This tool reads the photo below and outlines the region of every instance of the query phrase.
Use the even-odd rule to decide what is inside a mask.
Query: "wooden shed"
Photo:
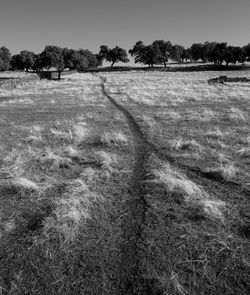
[[[61,72],[55,71],[42,71],[38,73],[38,74],[41,80],[42,79],[54,80],[58,79],[58,81],[61,77]]]

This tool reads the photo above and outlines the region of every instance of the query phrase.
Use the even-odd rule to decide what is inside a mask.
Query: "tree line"
[[[250,61],[250,44],[243,47],[228,46],[226,42],[219,43],[217,42],[193,43],[191,47],[186,49],[182,46],[177,44],[173,45],[170,41],[156,40],[152,44],[148,45],[144,45],[142,41],[138,41],[133,48],[129,50],[130,55],[135,59],[135,63],[140,63],[152,67],[155,65],[163,65],[166,67],[168,62],[171,60],[180,63],[187,61],[194,62],[201,61],[205,63],[208,62],[212,62],[215,64],[222,65],[224,61],[227,66],[230,63],[242,63],[246,61]]]
[[[43,51],[39,54],[26,50],[21,51],[19,54],[12,55],[7,47],[0,47],[0,71],[9,70],[23,70],[27,71],[32,70],[39,73],[45,69],[55,68],[60,73],[65,69],[81,71],[88,69],[96,68],[101,65],[105,61],[110,62],[112,68],[116,62],[128,63],[129,59],[126,50],[117,46],[113,48],[109,48],[105,45],[100,46],[100,50],[98,54],[93,54],[89,49],[79,49],[79,50],[57,47],[59,46],[45,46]],[[219,65],[233,63],[243,63],[250,60],[250,43],[244,47],[228,46],[226,42],[216,42],[194,43],[189,49],[177,44],[173,45],[170,41],[157,40],[146,46],[142,41],[138,41],[128,52],[134,59],[135,63],[139,63],[151,67],[155,65],[164,65],[166,68],[168,61],[174,61],[180,63],[187,61],[192,62],[202,61],[203,63],[210,62]]]

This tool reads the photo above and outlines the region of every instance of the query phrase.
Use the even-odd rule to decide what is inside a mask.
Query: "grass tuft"
[[[12,180],[13,185],[20,189],[31,190],[35,191],[39,191],[41,189],[38,184],[35,183],[35,182],[23,177],[17,177]]]
[[[170,279],[176,292],[178,293],[176,294],[184,295],[189,293],[185,290],[185,289],[181,284],[178,278],[178,274],[172,271]]]
[[[183,140],[182,138],[178,138],[171,141],[171,146],[174,150],[179,151],[177,150],[190,151],[198,151],[198,152],[202,151],[202,146],[193,139],[191,140]]]
[[[64,152],[65,150],[66,155],[67,155],[72,158],[75,159],[73,158],[78,158],[80,151],[76,149],[73,145],[69,145],[65,148]]]
[[[218,218],[221,220],[224,220],[224,216],[222,212],[222,209],[224,209],[226,205],[225,202],[218,200],[205,199],[200,201],[203,206],[204,210],[207,214],[209,216],[215,219]]]
[[[162,184],[171,192],[175,192],[184,196],[185,201],[191,205],[195,207],[201,205],[204,211],[205,215],[208,215],[213,218],[217,218],[223,221],[223,214],[220,209],[224,204],[223,202],[211,199],[207,192],[201,187],[191,180],[189,180],[186,176],[176,169],[175,169],[168,164],[164,164],[161,169],[156,170],[152,170],[151,174],[152,172],[153,179],[148,181],[151,182]]]
[[[100,137],[100,141],[102,144],[106,144],[108,146],[113,146],[111,145],[120,146],[124,146],[128,144],[128,140],[124,133],[121,131],[115,131],[111,132],[104,132],[104,134]]]
[[[85,223],[87,219],[91,218],[91,208],[94,202],[102,200],[102,198],[95,193],[90,190],[85,182],[80,178],[78,178],[68,183],[65,193],[55,203],[56,207],[54,211],[53,217],[48,217],[45,221],[44,228],[44,232],[47,236],[53,233],[59,234],[62,243],[69,243],[74,241],[79,232],[81,228]]]
[[[88,139],[88,138],[90,134],[90,132],[88,128],[84,125],[80,124],[77,124],[73,126],[73,131],[72,131],[74,136],[75,142],[79,144],[79,143],[83,142]]]
[[[49,147],[47,147],[44,153],[41,154],[39,158],[39,162],[42,164],[45,169],[49,169],[51,171],[58,170],[56,169],[61,168],[65,167],[66,168],[70,166],[72,162],[71,159],[67,158],[68,157],[63,157],[57,154]]]
[[[246,121],[245,113],[239,109],[234,107],[231,107],[230,111],[229,116],[232,120],[241,121]]]
[[[239,171],[233,164],[222,164],[216,168],[211,169],[207,169],[206,172],[211,176],[209,177],[213,179],[224,180],[229,181],[234,179]]]
[[[99,162],[103,168],[108,170],[112,171],[114,170],[113,166],[117,163],[117,156],[114,154],[103,151],[99,151],[95,152],[95,157],[98,163]]]
[[[69,132],[65,132],[61,130],[53,128],[50,129],[50,130],[53,135],[58,138],[70,140],[72,140],[72,134]]]
[[[226,134],[224,133],[217,127],[218,128],[216,128],[213,130],[207,131],[205,134],[206,136],[210,138],[217,139],[222,137]]]
[[[242,158],[250,158],[250,147],[243,147],[243,148],[237,151],[236,153]]]

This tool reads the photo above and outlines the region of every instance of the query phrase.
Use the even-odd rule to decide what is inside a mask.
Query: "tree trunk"
[[[112,69],[115,62],[112,62],[111,65],[111,67]]]
[[[62,79],[61,78],[61,71],[58,71],[58,80]]]

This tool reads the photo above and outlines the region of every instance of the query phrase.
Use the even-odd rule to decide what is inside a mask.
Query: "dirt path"
[[[147,214],[149,206],[146,199],[146,192],[143,183],[147,178],[146,164],[150,155],[153,153],[163,161],[169,163],[184,172],[189,178],[194,180],[198,184],[207,186],[215,192],[220,192],[224,195],[239,199],[240,195],[247,197],[250,191],[245,192],[239,184],[234,183],[230,183],[224,180],[217,179],[213,179],[198,167],[190,167],[183,164],[171,156],[171,151],[165,148],[162,150],[153,143],[149,142],[143,133],[139,125],[129,111],[121,105],[106,91],[105,86],[106,79],[99,76],[102,80],[101,87],[103,96],[109,99],[110,102],[125,116],[133,138],[134,152],[134,158],[135,162],[133,170],[130,196],[124,208],[124,214],[122,226],[123,236],[123,244],[121,248],[121,260],[120,287],[119,294],[162,294],[160,290],[157,290],[157,283],[151,280],[145,278],[145,271],[143,271],[143,261],[145,261],[145,255],[147,249],[146,240],[147,238],[145,230],[148,225]]]
[[[103,95],[108,98],[111,103],[124,115],[126,119],[133,138],[134,152],[134,166],[132,175],[130,197],[126,201],[126,205],[124,209],[124,216],[122,224],[123,240],[120,271],[120,287],[119,294],[154,294],[156,288],[152,282],[143,277],[143,267],[142,263],[145,253],[145,238],[144,229],[147,223],[146,216],[148,205],[145,196],[145,191],[143,183],[146,178],[146,170],[145,165],[150,154],[151,149],[146,139],[139,126],[129,111],[119,104],[107,92],[105,88],[106,79],[99,76],[102,81],[101,87]]]
[[[170,148],[165,146],[163,150],[153,143],[148,140],[144,133],[140,130],[142,137],[147,145],[149,150],[156,155],[164,162],[167,162],[177,168],[185,172],[186,175],[192,179],[197,180],[197,178],[201,179],[201,180],[209,185],[213,185],[217,186],[222,187],[229,192],[234,192],[234,194],[240,191],[244,194],[249,195],[249,189],[244,185],[235,181],[229,181],[223,178],[219,175],[215,175],[215,173],[208,172],[196,166],[192,166],[186,165],[182,163],[177,159],[172,156],[172,152]],[[126,93],[118,92],[113,94],[127,95],[125,96],[132,104],[136,104],[140,106],[140,104],[134,100],[128,95]],[[118,105],[121,108],[132,118],[134,122],[138,127],[140,129],[139,125],[129,111],[120,105]],[[116,105],[116,101],[112,98],[111,98]]]

